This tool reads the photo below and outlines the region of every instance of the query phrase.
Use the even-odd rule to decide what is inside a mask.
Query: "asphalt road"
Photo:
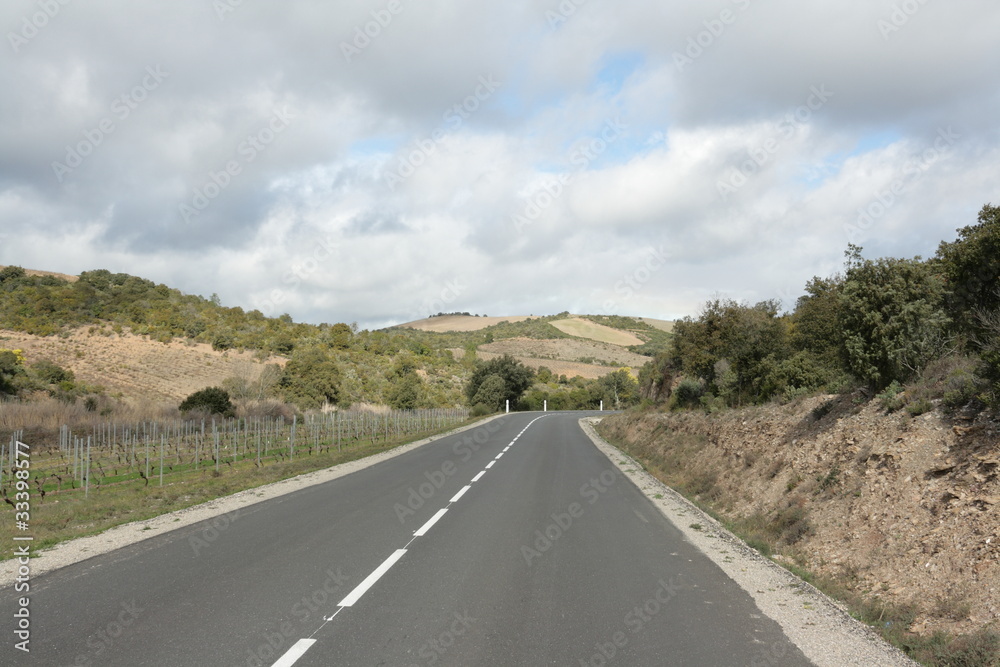
[[[353,474],[58,570],[31,581],[32,652],[15,651],[11,632],[0,652],[0,665],[200,666],[429,665],[630,665],[810,665],[746,593],[685,539],[583,434],[577,423],[582,413],[515,414],[456,436],[445,438]],[[8,625],[15,609],[14,592],[7,588],[0,596],[0,612]]]

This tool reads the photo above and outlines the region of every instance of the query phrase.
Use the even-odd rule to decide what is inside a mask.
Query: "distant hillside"
[[[88,385],[103,387],[106,394],[156,403],[176,403],[191,393],[209,386],[220,386],[225,379],[234,376],[257,377],[265,364],[251,352],[215,351],[208,344],[176,341],[165,344],[127,333],[119,335],[105,329],[92,332],[82,328],[62,336],[43,337],[7,330],[0,330],[0,348],[21,349],[29,361],[48,360],[73,372],[77,380]],[[270,357],[265,362],[283,365],[288,361],[282,357]]]
[[[464,332],[477,331],[505,322],[517,323],[527,320],[531,316],[483,317],[464,315],[441,315],[398,325],[401,328],[409,328],[424,331],[443,333],[444,332]]]
[[[100,389],[132,400],[175,400],[193,390],[217,383],[234,373],[233,361],[264,360],[297,362],[279,389],[283,396],[304,408],[320,406],[328,399],[340,404],[393,402],[391,393],[401,362],[406,373],[416,372],[421,382],[405,403],[411,407],[447,407],[463,403],[462,385],[469,370],[445,351],[424,346],[401,335],[378,331],[358,331],[346,323],[313,325],[294,322],[290,317],[268,318],[258,311],[220,305],[217,299],[191,295],[139,277],[103,270],[85,271],[74,282],[49,272],[29,272],[17,267],[6,267],[0,271],[0,348],[24,349],[28,367],[44,361],[55,363],[77,375],[74,387],[59,394],[67,399]],[[22,377],[21,395],[40,388],[58,389],[35,372],[33,377]],[[316,377],[315,367],[326,364],[323,377]]]
[[[23,269],[27,276],[37,277],[48,276],[63,280],[71,283],[79,280],[79,276],[65,274],[47,271],[28,269]],[[0,271],[9,267],[5,265],[0,265]]]
[[[465,403],[464,387],[477,362],[508,354],[533,369],[548,368],[531,394],[533,405],[551,397],[552,406],[585,407],[598,405],[604,390],[592,384],[624,366],[636,370],[667,345],[672,335],[637,318],[571,315],[566,312],[550,316],[479,317],[449,314],[378,331],[361,330],[344,323],[314,325],[294,322],[288,315],[270,319],[258,311],[223,306],[218,299],[189,294],[136,276],[104,270],[86,271],[77,276],[7,267],[0,269],[0,349],[24,350],[25,370],[12,391],[23,397],[43,391],[67,401],[80,400],[95,392],[130,400],[174,403],[196,390],[219,384],[235,376],[254,377],[267,362],[286,368],[275,394],[306,409],[332,402],[341,405],[370,403],[409,407],[447,407]],[[56,369],[43,366],[50,362],[70,372],[74,378],[64,382]],[[325,369],[321,379],[312,371],[320,365]],[[399,391],[404,384],[415,391]]]

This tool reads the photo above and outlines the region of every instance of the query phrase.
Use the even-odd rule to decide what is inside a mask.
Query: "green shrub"
[[[485,404],[480,403],[473,406],[470,413],[472,417],[480,417],[492,414],[493,411]]]
[[[934,409],[933,404],[927,398],[922,398],[911,402],[907,404],[906,409],[909,414],[914,417],[930,412]]]
[[[180,412],[202,411],[211,414],[218,414],[231,417],[235,412],[235,407],[231,402],[229,394],[224,389],[217,387],[210,387],[193,393],[183,400],[179,406]]]
[[[43,359],[31,365],[30,369],[32,373],[37,379],[46,384],[55,385],[66,382],[71,382],[75,379],[72,371],[63,368],[47,359]]]
[[[690,378],[684,378],[678,385],[673,394],[673,399],[677,407],[686,408],[692,408],[700,405],[700,400],[704,392],[704,388],[701,382]]]
[[[905,397],[904,390],[898,381],[894,381],[884,389],[884,391],[876,395],[876,398],[883,409],[890,413],[897,411],[903,408],[905,404]]]

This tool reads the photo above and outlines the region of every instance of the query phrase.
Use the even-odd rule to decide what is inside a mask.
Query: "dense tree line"
[[[781,313],[778,302],[740,303],[727,299],[710,300],[698,315],[677,323],[670,349],[660,355],[640,372],[640,394],[647,399],[714,409],[826,391],[836,392],[859,387],[870,395],[897,395],[909,383],[924,405],[937,398],[950,408],[974,403],[1000,408],[1000,207],[988,205],[982,209],[975,224],[959,229],[956,241],[941,243],[934,257],[864,259],[862,247],[848,246],[843,274],[810,280],[792,313]]]

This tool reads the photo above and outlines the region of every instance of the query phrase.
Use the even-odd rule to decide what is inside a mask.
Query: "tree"
[[[350,326],[344,323],[337,323],[332,326],[328,334],[328,338],[331,346],[336,349],[341,350],[345,350],[349,348],[354,334]]]
[[[26,276],[26,272],[22,267],[16,266],[6,266],[0,270],[0,284],[9,281],[13,281]]]
[[[503,384],[503,393],[497,408],[501,407],[508,399],[513,406],[518,401],[523,393],[532,385],[534,378],[534,372],[519,362],[511,355],[504,355],[485,362],[477,361],[473,372],[466,386],[466,395],[470,406],[476,406],[475,399],[483,383],[491,376],[498,376]],[[497,383],[493,382],[490,387],[495,389]]]
[[[341,372],[334,359],[324,348],[317,346],[298,348],[286,365],[279,385],[287,400],[304,409],[319,409],[326,403],[336,404],[340,397]]]
[[[787,325],[778,315],[779,307],[777,301],[762,301],[752,306],[729,299],[717,299],[706,303],[697,320],[686,318],[675,325],[675,334],[669,360],[673,367],[681,370],[686,377],[704,380],[711,389],[727,392],[729,403],[766,400],[764,378],[767,370],[788,356]]]
[[[958,239],[951,243],[941,242],[936,257],[947,283],[945,305],[957,332],[972,336],[979,336],[988,330],[977,313],[986,313],[1000,310],[1000,206],[985,205],[979,214],[977,224],[958,229]]]
[[[839,369],[843,366],[842,359],[843,341],[841,293],[844,279],[840,276],[829,278],[814,277],[806,285],[806,294],[798,299],[792,319],[791,344],[796,350],[810,353],[832,370]]]
[[[0,350],[0,395],[14,395],[18,392],[14,382],[14,378],[24,373],[24,359],[19,350]]]
[[[627,406],[635,404],[638,400],[638,381],[633,377],[630,369],[624,367],[599,378],[598,383],[604,392],[605,401],[617,410]]]
[[[195,392],[183,400],[179,407],[180,411],[184,413],[192,411],[202,411],[212,414],[219,414],[225,416],[233,416],[236,407],[232,404],[228,392],[219,387],[210,387]]]
[[[480,384],[475,394],[470,401],[472,406],[483,406],[491,412],[498,411],[504,406],[507,394],[507,388],[503,378],[499,375],[494,374],[486,377]]]
[[[675,374],[674,363],[669,353],[661,352],[651,361],[645,364],[639,369],[639,398],[651,400],[658,403],[669,399],[672,391],[673,379]]]
[[[424,395],[423,384],[417,372],[417,366],[415,361],[407,355],[402,355],[397,360],[388,376],[389,386],[384,395],[386,403],[395,409],[409,410],[416,409],[422,403]]]
[[[851,245],[847,253],[848,262],[841,298],[845,353],[850,370],[874,391],[882,390],[893,382],[905,383],[929,362],[943,353],[946,340],[945,333],[949,320],[943,309],[944,281],[929,266],[918,258],[865,260],[861,258],[861,248]]]

